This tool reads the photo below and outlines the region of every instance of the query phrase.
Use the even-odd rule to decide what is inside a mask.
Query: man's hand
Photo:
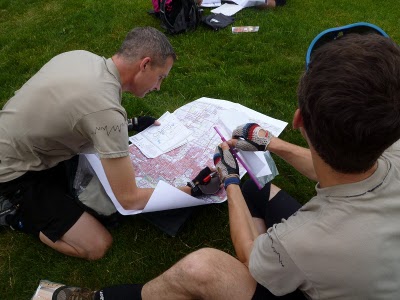
[[[232,137],[237,140],[235,147],[238,149],[245,151],[266,151],[267,147],[274,135],[268,131],[263,129],[261,126],[255,123],[248,123],[237,127],[233,132]]]
[[[240,185],[239,168],[236,159],[229,150],[229,145],[225,142],[216,147],[215,151],[214,158],[213,156],[214,163],[220,176],[221,180],[224,184],[225,190],[229,184],[235,184]]]
[[[210,194],[214,194],[219,190],[220,186],[219,179],[217,175],[216,177],[216,172],[214,172],[207,166],[199,172],[199,174],[192,180],[187,183],[187,186],[191,187],[191,195],[195,197],[205,194],[209,195]]]
[[[138,117],[133,117],[132,119],[128,119],[128,131],[135,131],[140,132],[144,130],[150,126],[154,124],[155,125],[160,125],[159,121],[156,119],[150,116],[140,116]]]

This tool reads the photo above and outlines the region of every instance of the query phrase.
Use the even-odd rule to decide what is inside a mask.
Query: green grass
[[[229,27],[216,32],[202,26],[194,32],[170,37],[171,41],[178,55],[178,59],[160,92],[151,94],[143,100],[124,94],[123,103],[129,115],[146,114],[158,116],[203,96],[237,102],[268,115],[291,123],[293,113],[296,108],[296,88],[298,79],[304,68],[304,58],[307,47],[316,34],[327,28],[360,21],[370,22],[382,27],[395,41],[400,41],[400,23],[398,15],[398,0],[377,1],[373,0],[354,1],[342,0],[289,0],[287,6],[273,11],[261,11],[251,8],[243,10],[235,15],[234,26],[247,25],[259,25],[259,33],[232,34]],[[88,262],[59,254],[38,242],[35,238],[5,229],[0,229],[0,299],[30,299],[41,278],[54,281],[97,288],[110,284],[144,282],[159,274],[185,255],[201,247],[214,247],[234,254],[229,235],[227,203],[201,208],[185,226],[177,237],[172,239],[139,216],[128,217],[120,227],[112,230],[114,241],[113,247],[101,261]],[[113,55],[130,29],[136,26],[153,26],[160,29],[159,21],[145,13],[151,6],[151,0],[84,0],[0,0],[0,102],[1,106],[48,60],[61,52],[78,49],[85,49],[106,57]],[[283,161],[275,156],[280,174],[274,182],[304,203],[314,195],[314,183],[305,179]],[[280,137],[297,144],[306,145],[299,133],[289,125]]]

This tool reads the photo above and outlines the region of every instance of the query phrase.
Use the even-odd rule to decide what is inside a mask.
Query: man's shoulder
[[[57,68],[61,68],[62,70],[77,69],[82,68],[83,70],[87,69],[89,65],[97,65],[100,63],[104,63],[104,58],[98,55],[88,51],[84,50],[75,50],[71,51],[65,52],[59,54],[55,56],[45,65],[46,69],[51,70]]]
[[[55,58],[52,59],[61,58],[76,58],[80,57],[87,58],[101,58],[101,56],[86,50],[72,50],[70,51],[64,52],[59,54],[53,57]]]
[[[382,156],[383,156],[394,162],[398,165],[399,165],[400,160],[400,140],[399,140],[392,145],[384,152]]]

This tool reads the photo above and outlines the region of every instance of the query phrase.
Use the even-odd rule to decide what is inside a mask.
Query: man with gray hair
[[[93,260],[101,258],[112,244],[112,238],[107,229],[76,200],[76,196],[73,192],[70,173],[75,174],[78,153],[98,153],[107,178],[116,197],[125,209],[143,209],[152,194],[153,189],[138,188],[135,181],[135,172],[129,157],[128,140],[128,121],[127,114],[121,103],[122,92],[129,92],[140,98],[153,91],[159,90],[162,82],[168,75],[176,58],[173,48],[165,35],[152,27],[134,28],[127,36],[118,52],[108,59],[86,51],[80,50],[63,53],[56,56],[43,66],[28,82],[24,84],[4,106],[0,113],[0,193],[3,205],[7,198],[12,204],[11,210],[18,206],[17,212],[1,218],[3,224],[38,237],[45,244],[58,251],[67,255]],[[183,192],[191,193],[190,187],[182,187]],[[152,119],[145,127],[154,123]]]

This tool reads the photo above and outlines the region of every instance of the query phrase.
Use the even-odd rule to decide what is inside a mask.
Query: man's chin
[[[132,93],[135,97],[139,98],[143,98],[148,94],[146,93],[140,94],[140,95]]]
[[[144,93],[140,96],[138,97],[140,98],[144,98],[148,93],[149,95],[150,91],[148,91]]]

